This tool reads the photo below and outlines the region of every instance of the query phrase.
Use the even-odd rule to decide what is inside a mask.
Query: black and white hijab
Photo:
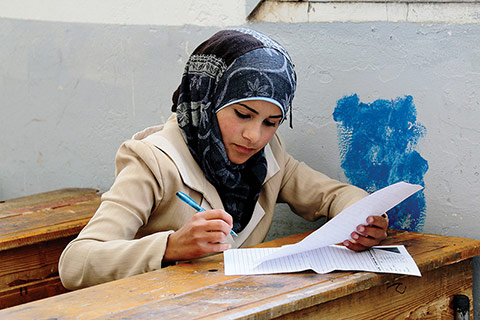
[[[275,104],[281,109],[284,120],[291,105],[296,86],[296,75],[289,55],[281,45],[262,33],[248,29],[240,28],[220,31],[198,46],[187,61],[181,83],[173,95],[172,111],[176,112],[179,127],[193,157],[202,169],[208,181],[214,185],[227,212],[232,215],[234,221],[233,230],[238,233],[247,225],[251,217],[267,172],[267,164],[263,149],[243,164],[234,164],[228,159],[217,120],[216,113],[223,108],[232,104],[248,100],[265,100]]]

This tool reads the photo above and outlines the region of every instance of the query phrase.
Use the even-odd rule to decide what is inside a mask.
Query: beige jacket
[[[215,188],[206,179],[201,169],[192,157],[177,125],[176,116],[172,115],[164,125],[147,129],[125,142],[118,151],[116,158],[116,179],[110,190],[103,194],[101,204],[94,216],[78,236],[64,249],[59,262],[59,273],[65,287],[71,289],[81,288],[161,268],[168,236],[183,225],[195,214],[195,210],[178,199],[175,194],[179,189],[188,194],[206,209],[223,208],[222,202]],[[276,202],[286,202],[294,212],[308,220],[315,220],[321,216],[331,217],[367,194],[363,190],[331,179],[292,158],[286,151],[280,137],[275,135],[265,149],[268,166],[267,175],[251,220],[238,237],[227,236],[233,248],[256,245],[264,240],[271,224]]]

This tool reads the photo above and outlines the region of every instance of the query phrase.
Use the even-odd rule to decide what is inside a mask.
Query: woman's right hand
[[[221,252],[230,248],[230,244],[225,242],[227,237],[230,233],[233,223],[232,217],[226,211],[219,209],[214,209],[195,214],[186,224],[169,236],[166,249],[163,260],[166,262],[193,259],[207,254]]]

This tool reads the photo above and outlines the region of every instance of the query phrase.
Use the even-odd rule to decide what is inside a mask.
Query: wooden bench
[[[58,261],[61,253],[65,247],[79,232],[94,214],[100,203],[100,195],[96,189],[78,188],[67,188],[4,201],[0,201],[0,309],[63,293],[67,291],[62,285],[58,275]]]

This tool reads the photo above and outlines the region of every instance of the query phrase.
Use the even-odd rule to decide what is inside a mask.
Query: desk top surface
[[[62,319],[74,317],[84,319],[100,318],[113,319],[124,317],[136,318],[190,318],[200,315],[204,319],[227,317],[239,318],[253,316],[257,318],[269,318],[338,298],[395,280],[405,276],[394,274],[379,274],[367,272],[334,272],[326,274],[317,274],[311,271],[287,274],[252,276],[225,276],[223,270],[223,254],[212,256],[124,279],[1,310],[0,318],[18,319],[29,318],[53,318]],[[383,244],[404,244],[422,271],[424,272],[467,259],[480,254],[480,240],[390,230],[389,238]],[[260,247],[278,246],[299,241],[309,233],[305,233],[264,243]]]
[[[84,188],[67,188],[3,201],[0,201],[0,251],[16,248],[49,240],[66,237],[78,234],[94,214],[100,203],[101,194],[96,189]]]

